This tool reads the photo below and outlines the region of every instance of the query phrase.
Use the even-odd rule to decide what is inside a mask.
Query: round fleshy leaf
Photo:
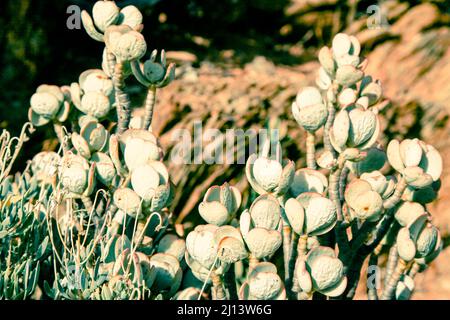
[[[416,188],[423,188],[428,186],[432,184],[433,180],[431,176],[425,173],[422,168],[418,167],[406,167],[403,171],[403,176],[408,184],[409,185]]]
[[[343,294],[343,293],[347,287],[347,277],[344,276],[341,281],[336,284],[336,285],[332,287],[327,289],[321,290],[321,293],[329,297],[337,297]]]
[[[400,145],[399,141],[394,139],[390,141],[387,147],[387,158],[391,166],[397,171],[401,173],[405,167],[400,152]]]
[[[346,144],[349,137],[350,121],[349,115],[347,111],[343,109],[336,115],[330,134],[330,139],[333,146],[338,152],[341,152]]]
[[[95,25],[101,32],[105,31],[107,27],[116,23],[119,17],[119,9],[114,1],[98,1],[94,4],[92,12],[93,18]]]
[[[282,243],[282,239],[281,234],[277,231],[273,230],[269,230],[262,228],[255,228],[249,231],[245,239],[247,245],[254,256],[259,259],[270,256],[278,250]]]
[[[434,147],[430,145],[426,145],[426,148],[425,155],[422,159],[419,165],[420,167],[424,169],[425,172],[433,178],[433,181],[437,181],[440,177],[442,173],[443,169],[443,163],[442,158],[440,154]]]
[[[105,117],[109,112],[111,108],[111,104],[109,98],[103,94],[98,92],[88,92],[82,96],[81,104],[82,110],[86,110],[87,114],[88,114],[98,119]]]
[[[358,197],[359,199],[363,193],[367,192],[372,190],[370,183],[364,180],[360,179],[356,179],[347,185],[344,195],[345,201],[351,206],[358,201]]]
[[[326,233],[334,227],[337,218],[336,213],[336,208],[334,204],[330,199],[323,197],[315,197],[310,200],[308,205],[305,210],[305,219],[306,233],[310,235],[320,235]]]
[[[72,144],[76,150],[79,155],[87,159],[89,159],[91,155],[89,147],[87,141],[77,133],[75,131],[71,136],[71,140]]]
[[[328,185],[328,182],[325,176],[321,172],[311,169],[305,168],[296,171],[292,182],[290,188],[292,194],[295,198],[300,194],[306,192],[316,192],[320,194],[324,193]]]
[[[141,200],[137,194],[137,193],[132,190],[128,188],[118,188],[114,193],[114,203],[119,209],[132,216],[136,215],[140,209],[141,205]]]
[[[314,259],[313,263],[308,263],[310,270],[310,274],[312,279],[313,287],[319,291],[328,289],[334,287],[341,282],[344,275],[343,264],[339,259],[324,255]]]
[[[137,30],[138,30],[143,22],[143,16],[141,12],[140,12],[138,8],[132,5],[130,5],[121,9],[120,13],[120,17],[119,24],[127,25],[131,27],[132,29]]]
[[[113,91],[113,83],[111,79],[102,70],[98,69],[92,69],[84,72],[80,75],[79,81],[81,89],[86,93],[89,92],[96,92],[104,94],[106,96],[110,96]]]
[[[283,284],[281,279],[276,273],[272,273],[260,272],[251,277],[248,282],[249,286],[249,295],[253,298],[259,300],[270,300],[277,296],[282,289],[283,288]]]
[[[197,261],[205,268],[208,269],[212,266],[216,257],[217,251],[217,244],[215,241],[215,233],[219,227],[212,225],[201,225],[196,227],[193,231],[189,233],[186,239],[186,249],[190,256]]]
[[[31,109],[37,114],[46,118],[52,119],[58,112],[61,105],[56,96],[48,92],[42,92],[40,93],[36,93],[31,97],[30,101]]]
[[[119,26],[112,26],[108,27],[105,33],[105,43],[107,47],[116,57],[120,61],[130,61],[142,58],[145,54],[147,49],[147,45],[143,36],[139,32],[135,31],[127,25],[121,25]]]
[[[81,195],[87,187],[88,179],[88,171],[74,165],[74,167],[64,168],[60,177],[62,186],[74,194]]]
[[[144,74],[147,80],[151,83],[157,83],[163,79],[165,74],[165,70],[161,64],[149,60],[144,63]]]
[[[363,173],[360,178],[361,179],[367,181],[371,186],[372,190],[380,194],[381,195],[385,192],[388,186],[388,181],[385,176],[378,171],[373,171],[369,173]]]
[[[276,229],[280,220],[281,216],[281,208],[277,200],[273,196],[267,195],[263,195],[255,199],[249,210],[253,224],[258,227],[269,229]]]
[[[359,194],[361,195],[353,201],[350,206],[357,218],[363,220],[376,221],[380,216],[382,212],[383,204],[382,198],[377,192],[373,191],[367,191]]]
[[[47,124],[52,120],[39,115],[32,110],[32,108],[29,108],[28,114],[28,118],[29,120],[33,125],[37,127],[42,126]]]
[[[107,154],[101,152],[97,152],[92,155],[91,160],[95,162],[96,163],[96,167],[95,167],[97,175],[97,177],[104,185],[109,186],[112,182],[116,174],[115,166],[110,158]]]
[[[159,149],[156,144],[137,138],[132,138],[127,141],[125,146],[125,150],[124,154],[125,162],[129,170],[132,171],[138,167],[147,164],[149,160],[157,160],[159,157]]]
[[[349,52],[352,47],[352,43],[349,36],[343,33],[339,33],[333,38],[332,45],[332,49],[335,56],[339,56],[350,53]]]
[[[400,154],[403,164],[407,167],[412,166],[410,167],[418,166],[420,162],[422,157],[423,151],[419,143],[418,139],[406,139],[400,143]]]
[[[357,94],[355,90],[351,88],[346,88],[342,91],[341,91],[338,97],[338,101],[340,105],[344,107],[351,104],[355,103],[357,98]]]
[[[216,225],[221,226],[227,223],[230,217],[227,210],[224,205],[217,201],[210,202],[201,202],[198,208],[200,216],[204,219],[207,223]]]
[[[273,190],[278,184],[280,180],[282,172],[282,167],[280,163],[275,160],[271,160],[263,157],[259,157],[255,162],[253,166],[253,175],[257,183],[265,190],[269,192]]]
[[[417,253],[415,254],[419,257],[424,257],[430,254],[434,249],[437,241],[438,235],[437,229],[429,223],[422,231],[419,235],[416,241]]]
[[[312,291],[312,280],[310,275],[306,267],[305,261],[302,259],[298,259],[295,271],[299,285],[302,290],[303,291],[308,293]]]
[[[158,173],[149,165],[144,165],[134,169],[131,176],[131,184],[133,189],[139,196],[145,200],[150,200],[154,196],[156,188],[160,185],[160,178]]]
[[[410,238],[410,234],[407,228],[406,229],[405,227],[400,229],[397,235],[397,247],[400,258],[406,261],[410,261],[415,257],[416,253],[416,247],[414,243]]]
[[[298,107],[301,109],[307,106],[310,106],[319,104],[323,104],[323,100],[321,92],[315,87],[306,87],[299,91],[299,92],[296,97],[296,102]]]
[[[301,126],[306,130],[312,132],[316,131],[325,124],[327,118],[328,112],[325,104],[321,103],[313,105],[310,105],[297,109],[294,102],[292,108],[294,117],[300,126]]]
[[[336,72],[336,80],[340,85],[347,86],[352,86],[363,78],[364,74],[362,71],[353,66],[349,64],[347,64],[339,67]]]
[[[355,147],[359,146],[370,139],[374,133],[377,123],[376,115],[372,112],[368,110],[364,110],[356,108],[349,112],[350,123],[349,134],[349,145]]]
[[[332,74],[334,73],[335,69],[335,64],[332,52],[329,47],[323,46],[319,52],[318,57],[319,60],[321,65],[327,73]]]
[[[395,217],[401,226],[405,227],[410,225],[415,221],[421,216],[426,215],[426,212],[424,207],[420,204],[419,203],[406,201],[401,204],[398,208],[395,214]]]
[[[300,203],[299,201],[294,198],[290,198],[285,204],[285,211],[289,224],[294,232],[298,234],[302,234],[304,225],[304,221],[305,217],[304,209]]]

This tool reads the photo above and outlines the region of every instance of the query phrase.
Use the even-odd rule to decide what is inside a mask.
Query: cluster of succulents
[[[378,113],[385,105],[380,82],[363,73],[367,62],[362,56],[358,39],[344,34],[335,35],[331,48],[325,47],[319,52],[320,68],[315,86],[302,88],[292,104],[292,116],[306,132],[306,167],[296,170],[294,161],[283,159],[281,143],[270,138],[261,141],[261,151],[247,158],[245,172],[254,196],[248,208],[243,207],[241,191],[228,183],[209,187],[197,210],[206,224],[186,226],[175,225],[170,207],[174,191],[158,139],[151,130],[156,90],[169,84],[175,78],[175,64],[167,64],[164,52],[153,51],[147,61],[141,63],[148,46],[142,34],[142,15],[134,5],[120,9],[113,1],[99,1],[93,6],[92,18],[85,10],[82,15],[84,28],[92,38],[105,44],[101,69],[86,70],[71,86],[41,85],[30,99],[29,120],[19,138],[11,139],[6,131],[1,135],[0,210],[0,298],[13,299],[34,298],[111,300],[116,299],[133,299],[298,300],[323,298],[350,299],[354,296],[364,262],[369,255],[369,262],[376,265],[380,255],[389,252],[383,289],[368,287],[368,298],[373,299],[409,299],[414,289],[414,276],[436,258],[442,247],[442,240],[425,206],[437,197],[443,161],[435,148],[417,139],[390,142],[385,150],[378,142],[381,131]],[[61,147],[56,152],[46,151],[36,154],[22,174],[10,175],[11,167],[27,137],[27,130],[53,123]],[[130,103],[124,79],[133,75],[147,90],[144,121],[131,121]],[[323,150],[316,152],[316,132],[323,131]]]

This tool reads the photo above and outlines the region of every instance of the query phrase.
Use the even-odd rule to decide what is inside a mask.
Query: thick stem
[[[417,262],[413,262],[413,263],[409,271],[408,272],[408,276],[411,276],[409,277],[414,278],[417,274],[418,273],[420,272],[421,267]]]
[[[394,193],[390,198],[386,199],[383,203],[383,207],[386,209],[391,209],[395,207],[399,202],[407,186],[405,179],[401,177],[396,186]]]
[[[305,257],[307,253],[307,247],[308,235],[306,234],[300,236],[297,249],[299,258],[300,257]]]
[[[229,270],[225,273],[224,278],[224,285],[227,292],[230,300],[238,300],[237,287],[236,288],[235,270],[235,266],[234,264],[230,266]]]
[[[398,261],[399,256],[398,255],[397,245],[395,243],[390,249],[386,266],[386,270],[384,284],[386,287],[394,271]]]
[[[330,200],[332,200],[336,207],[337,219],[335,230],[336,241],[339,249],[339,258],[343,261],[345,266],[348,257],[350,253],[350,247],[342,212],[342,206],[339,194],[339,182],[341,173],[344,166],[345,162],[343,162],[330,174],[329,183],[329,192]]]
[[[298,247],[299,240],[299,236],[298,234],[294,232],[292,236],[289,261],[288,271],[289,277],[289,283],[287,283],[288,292],[293,295],[293,292],[297,292],[299,288],[298,286],[298,282],[295,275],[295,269],[298,253],[297,247]]]
[[[111,53],[108,49],[106,55],[107,62],[107,66],[108,70],[111,75],[114,75],[116,62],[116,59],[113,53]]]
[[[125,85],[124,66],[124,62],[117,62],[114,69],[114,75],[113,80],[115,92],[116,105],[118,121],[117,132],[120,134],[127,130],[129,124],[131,112],[130,107],[130,101],[128,96],[125,92]]]
[[[215,300],[226,300],[226,296],[225,293],[220,276],[218,275],[214,272],[213,271],[211,275],[212,283],[213,284],[211,289],[212,299]]]
[[[291,242],[292,230],[290,226],[288,225],[284,225],[282,231],[283,229],[283,257],[284,259],[285,283],[289,283],[290,279],[289,277],[290,277],[288,270],[289,270],[289,264],[290,250]]]
[[[384,290],[382,296],[381,300],[392,300],[394,296],[397,285],[403,272],[405,271],[407,264],[403,259],[399,259],[397,263],[397,265]]]
[[[336,154],[334,149],[331,144],[330,140],[330,136],[329,136],[331,128],[333,124],[335,116],[335,107],[333,103],[329,101],[328,100],[327,106],[328,104],[328,114],[326,123],[324,129],[323,141],[325,150],[331,152],[336,158]]]
[[[351,170],[347,167],[344,167],[341,172],[339,180],[339,197],[340,201],[344,201],[344,195],[345,189],[347,182],[347,178],[350,171]]]
[[[143,129],[147,130],[150,129],[152,121],[154,108],[156,100],[156,88],[155,86],[151,86],[148,90],[145,106],[145,116],[144,125]]]
[[[315,152],[315,137],[313,132],[307,131],[306,144],[306,155],[307,167],[311,169],[316,169]]]
[[[249,257],[249,274],[259,262],[258,258],[257,258],[252,254],[250,254]]]

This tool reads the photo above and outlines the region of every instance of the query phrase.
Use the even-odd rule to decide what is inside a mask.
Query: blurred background
[[[150,49],[166,49],[170,60],[176,61],[178,68],[176,80],[158,93],[154,128],[168,154],[173,146],[171,133],[178,128],[192,129],[194,120],[202,121],[204,126],[224,130],[233,127],[244,128],[261,128],[274,119],[279,119],[285,158],[298,159],[297,168],[304,166],[304,134],[291,117],[290,106],[298,90],[303,86],[313,83],[318,68],[317,53],[321,46],[329,45],[335,33],[344,32],[357,36],[363,46],[363,53],[370,60],[366,72],[382,82],[385,97],[392,102],[382,113],[382,122],[387,134],[383,142],[393,138],[418,137],[437,146],[446,162],[450,154],[450,1],[351,0],[117,0],[119,7],[134,3],[144,14],[144,33]],[[27,119],[29,99],[38,85],[43,83],[65,85],[77,80],[80,73],[87,69],[100,67],[103,45],[90,39],[83,29],[70,30],[66,23],[71,14],[66,11],[71,4],[90,11],[95,0],[1,0],[0,5],[0,130],[6,128],[16,136]],[[197,205],[208,186],[230,181],[244,191],[244,201],[248,201],[248,188],[242,165],[176,165],[168,163],[172,178],[179,189],[172,209],[180,220],[198,222]],[[416,299],[450,299],[450,247],[446,249],[426,272],[417,277]],[[445,166],[439,200],[428,206],[444,237],[446,246],[450,243],[450,170]],[[40,127],[33,135],[17,163],[17,171],[24,167],[25,161],[42,149],[53,150],[57,145],[52,128]],[[127,84],[137,112],[145,97],[144,89],[130,78]],[[365,298],[365,290],[362,284],[359,298]]]

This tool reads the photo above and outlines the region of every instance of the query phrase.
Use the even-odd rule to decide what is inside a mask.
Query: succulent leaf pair
[[[207,225],[199,225],[192,231],[188,235],[186,239],[186,253],[185,258],[187,263],[195,277],[202,281],[209,281],[208,276],[209,270],[213,270],[218,275],[222,274],[230,268],[230,264],[234,263],[246,257],[247,253],[241,233],[235,228],[231,226],[225,226],[219,227],[215,225],[209,224]]]
[[[84,72],[80,75],[78,83],[72,83],[70,90],[71,94],[72,102],[77,109],[84,113],[87,117],[84,117],[80,118],[80,126],[83,126],[83,120],[87,118],[87,120],[103,119],[108,115],[113,105],[114,91],[113,82],[106,73],[98,69],[91,69]]]
[[[143,27],[142,23],[143,21],[143,17],[140,11],[134,6],[127,6],[121,9],[116,5],[115,1],[98,1],[93,5],[92,18],[87,11],[83,10],[81,18],[85,29],[87,32],[93,39],[101,42],[104,41],[104,34],[109,26],[118,25],[123,25],[128,26],[134,30],[141,31]]]
[[[243,283],[239,292],[239,298],[242,300],[286,300],[286,291],[282,280],[277,273],[277,269],[275,265],[269,262],[260,262],[250,272],[245,282]]]
[[[414,139],[406,139],[400,143],[398,140],[392,140],[387,147],[387,158],[392,167],[404,177],[409,186],[419,189],[430,186],[435,181],[439,180],[441,173],[442,175],[443,165],[442,159],[438,151],[432,146],[416,138]]]
[[[241,204],[242,198],[240,191],[236,187],[230,186],[227,182],[221,186],[213,186],[208,189],[203,199],[198,208],[200,215],[207,223],[221,226],[231,221],[234,217]]]
[[[284,195],[288,190],[294,175],[294,163],[288,159],[287,163],[283,163],[281,159],[281,146],[279,141],[276,146],[276,153],[275,157],[269,157],[271,145],[270,139],[266,139],[263,146],[261,156],[253,154],[249,157],[246,163],[246,176],[251,186],[257,193],[261,195],[269,193],[278,196]]]
[[[273,255],[282,244],[282,239],[280,231],[281,208],[277,199],[273,195],[266,194],[258,197],[252,204],[249,210],[245,210],[240,217],[240,229],[243,237],[250,251],[255,257],[259,259]]]
[[[140,64],[138,60],[132,61],[131,65],[132,71],[136,78],[140,83],[146,87],[152,87],[161,88],[166,86],[175,79],[175,64],[173,63],[167,64],[165,52],[163,49],[161,53],[160,62],[156,61],[157,55],[157,50],[153,50],[151,54],[150,59],[144,62],[142,66]]]
[[[315,87],[306,87],[298,92],[295,100],[292,105],[292,112],[294,117],[298,124],[306,130],[311,132],[315,132],[324,125],[327,119],[328,113],[326,104],[322,97],[321,92]]]
[[[293,231],[299,235],[318,236],[326,233],[333,229],[337,220],[335,204],[329,199],[313,192],[300,194],[297,198],[290,198],[285,204],[285,213],[286,219]]]
[[[366,150],[373,146],[377,140],[381,130],[379,120],[374,112],[354,103],[344,108],[337,114],[330,132],[330,141],[336,151],[340,153],[342,152],[347,148],[357,148],[360,150]]]
[[[47,124],[51,121],[64,122],[68,118],[70,110],[70,99],[67,88],[63,87],[62,88],[52,85],[42,85],[37,88],[36,93],[30,98],[30,107],[28,113],[28,117],[31,123],[36,126],[42,126]]]
[[[62,185],[68,192],[67,196],[70,197],[77,198],[83,196],[89,196],[93,192],[95,185],[95,165],[93,162],[90,166],[89,163],[84,157],[69,152],[61,158],[59,169],[59,179]]]
[[[416,259],[422,264],[435,258],[442,248],[442,242],[439,230],[429,222],[430,217],[421,204],[413,202],[404,202],[398,209],[395,215],[396,219],[402,227],[398,233],[396,241],[399,255],[403,260],[408,261]]]
[[[347,277],[345,276],[343,263],[337,258],[333,249],[328,247],[320,246],[311,250],[304,259],[300,257],[297,262],[295,271],[300,289],[306,293],[318,292],[330,297],[335,297],[341,295],[347,286]]]

